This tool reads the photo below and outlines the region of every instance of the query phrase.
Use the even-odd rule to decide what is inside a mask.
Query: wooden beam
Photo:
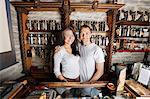
[[[14,99],[14,98],[22,89],[27,83],[27,80],[23,80],[25,81],[19,83],[14,87],[13,88],[13,89],[8,95],[7,99]]]
[[[62,4],[63,3],[53,2],[40,2],[40,4],[38,6],[41,8],[60,8]],[[36,7],[34,2],[24,2],[14,1],[9,2],[14,6],[17,7],[24,7],[28,8],[32,7]]]
[[[60,2],[40,2],[39,5],[36,6],[34,2],[25,2],[11,1],[11,4],[16,7],[23,7],[31,11],[51,11],[51,7],[53,11],[54,9],[58,10],[57,9],[62,7],[62,3]],[[97,10],[96,8],[95,11],[101,12],[105,12],[111,9],[118,9],[122,7],[123,6],[125,5],[123,4],[98,4]],[[77,12],[80,8],[81,10],[79,11],[85,11],[82,9],[86,9],[86,11],[90,10],[88,11],[93,10],[94,12],[94,9],[92,9],[92,3],[70,3],[70,7],[73,9],[77,9]]]
[[[63,87],[67,87],[76,88],[80,88],[93,87],[105,87],[108,82],[106,81],[98,81],[94,83],[88,83],[74,82],[43,82],[39,85],[43,85],[48,87],[49,88]]]
[[[83,8],[75,8],[74,7],[75,11],[84,12],[106,12],[110,9],[95,9],[95,10],[91,8],[85,8],[87,9]]]
[[[109,9],[107,10],[112,9],[118,9],[122,7],[123,6],[125,5],[123,4],[98,4],[97,10],[98,9]],[[71,8],[92,8],[92,2],[91,4],[87,3],[89,4],[77,3],[71,3]]]
[[[30,11],[59,11],[59,8],[37,8],[32,7],[28,8],[24,8]]]

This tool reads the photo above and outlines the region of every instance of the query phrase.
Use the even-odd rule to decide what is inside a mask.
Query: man
[[[79,64],[80,66],[80,78],[81,82],[91,82],[91,83],[96,81],[103,75],[104,71],[104,55],[102,49],[97,45],[93,43],[92,44],[90,40],[92,32],[89,26],[88,25],[84,25],[82,26],[81,27],[79,32],[80,36],[81,44],[79,44],[80,60]],[[99,93],[99,91],[97,89],[93,88],[85,88],[82,90],[82,94],[92,96],[98,95]]]

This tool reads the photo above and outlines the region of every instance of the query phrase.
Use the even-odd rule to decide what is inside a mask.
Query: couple
[[[64,41],[62,46],[60,47],[59,51],[56,52],[54,56],[54,72],[57,78],[62,81],[75,82],[75,81],[86,82],[92,82],[96,81],[103,75],[104,67],[104,55],[102,49],[98,46],[90,41],[91,35],[92,32],[90,27],[87,25],[82,25],[80,29],[79,34],[81,42],[80,44],[77,44],[77,39],[75,33],[69,28],[65,29],[62,33],[63,41]],[[99,91],[94,88],[85,88],[83,89],[82,90],[82,94],[92,96],[98,95]],[[62,71],[61,73],[60,67],[60,63],[62,66]],[[77,50],[77,45],[79,50],[78,52]]]

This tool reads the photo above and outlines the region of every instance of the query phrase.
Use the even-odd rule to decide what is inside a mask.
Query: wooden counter
[[[93,87],[100,87],[98,88],[103,87],[105,87],[108,82],[106,81],[99,81],[92,83],[88,83],[74,82],[41,82],[41,85],[44,85],[48,87],[49,88],[63,87],[69,87],[76,88],[80,88]]]
[[[137,82],[133,80],[126,80],[125,87],[125,89],[131,93],[134,97],[143,97],[141,96],[146,97],[150,97],[150,89],[147,89]]]

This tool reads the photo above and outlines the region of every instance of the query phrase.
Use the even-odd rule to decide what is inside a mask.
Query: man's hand
[[[60,51],[60,46],[59,45],[55,47],[55,49],[54,53],[56,53]]]
[[[64,82],[68,82],[67,79],[64,78],[63,75],[59,75],[58,78],[59,80],[60,78],[60,81]]]
[[[60,80],[63,82],[68,82],[67,79],[62,79],[64,80]]]
[[[84,82],[79,83],[81,84],[93,84],[97,82],[95,81],[88,81]]]
[[[92,84],[93,84],[97,82],[98,81],[89,81],[91,85]]]

